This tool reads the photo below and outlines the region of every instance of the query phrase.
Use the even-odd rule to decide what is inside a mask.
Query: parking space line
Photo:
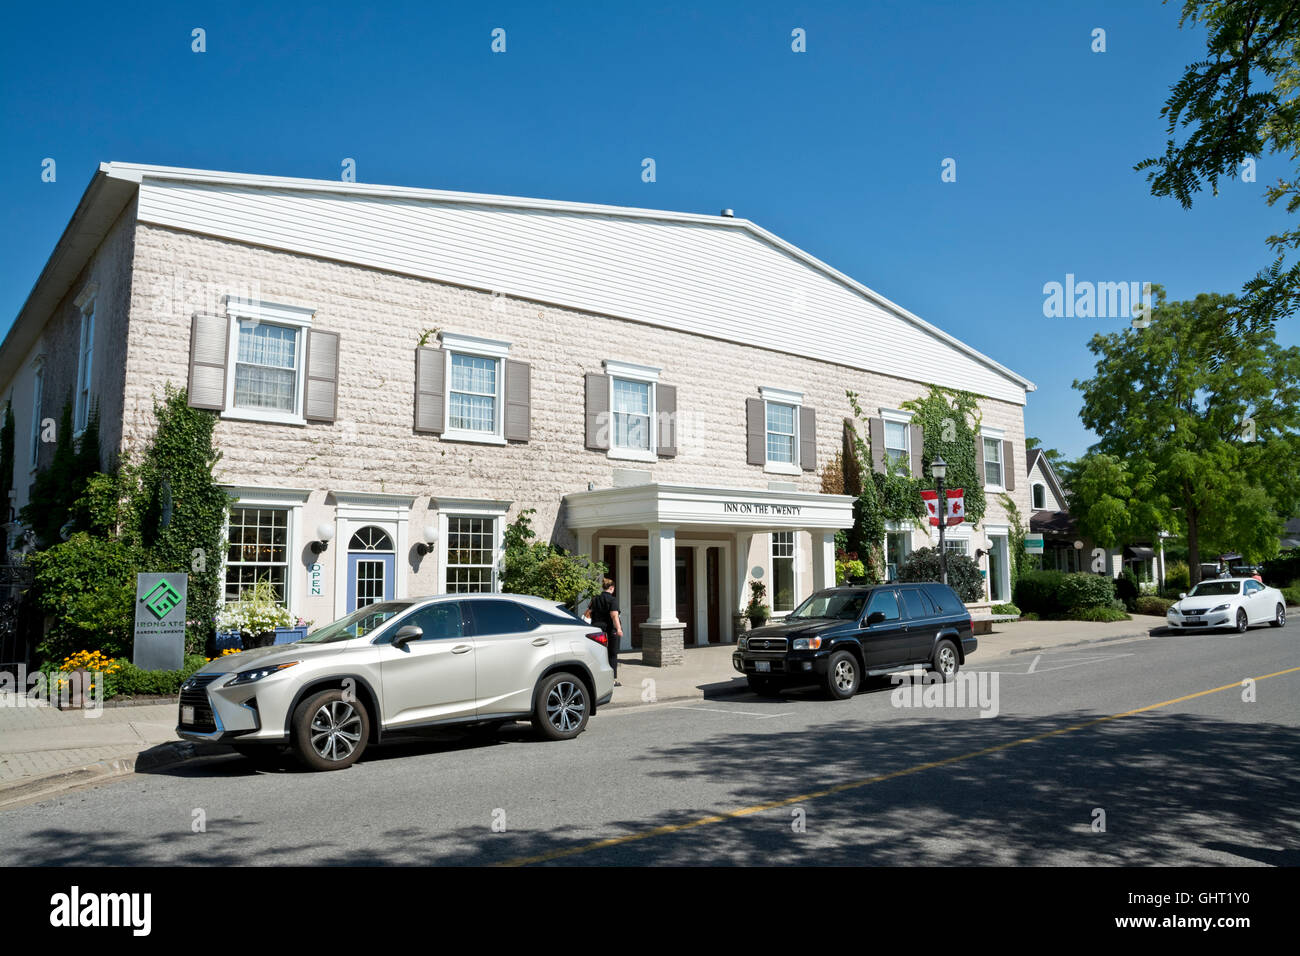
[[[1242,681],[1235,681],[1221,686],[1094,719],[955,756],[871,777],[834,785],[823,789],[707,816],[681,824],[664,825],[636,833],[600,840],[574,847],[503,861],[499,866],[520,866],[549,861],[737,819],[765,811],[789,806],[869,786],[875,784],[962,762],[1101,725],[1113,721],[1218,693],[1240,689]],[[1299,666],[1252,678],[1256,682],[1275,677],[1300,672]]]
[[[760,719],[765,719],[777,716],[788,716],[790,712],[779,714],[764,714],[734,710],[727,710],[712,708],[669,705],[668,709],[675,709],[695,711],[702,711],[732,715],[736,715],[754,717]]]

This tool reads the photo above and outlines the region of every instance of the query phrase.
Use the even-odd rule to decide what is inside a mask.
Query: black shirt
[[[592,623],[606,631],[613,631],[613,624],[611,613],[619,610],[617,599],[611,592],[601,591],[592,601],[590,607]]]

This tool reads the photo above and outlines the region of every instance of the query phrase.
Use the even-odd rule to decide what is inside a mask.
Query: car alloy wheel
[[[861,676],[858,662],[854,655],[846,650],[839,650],[832,654],[827,664],[827,672],[824,679],[824,685],[827,693],[832,699],[845,700],[852,698],[860,688]]]
[[[834,679],[838,690],[842,693],[847,693],[854,687],[856,676],[851,660],[843,659],[836,663],[834,674]]]
[[[931,670],[938,674],[940,680],[946,683],[954,680],[959,666],[958,652],[954,643],[949,640],[942,640],[935,649]]]
[[[1245,633],[1248,628],[1248,618],[1244,609],[1239,609],[1237,614],[1236,623],[1236,629],[1238,633]]]
[[[1284,627],[1286,622],[1286,614],[1284,604],[1278,603],[1276,610],[1275,619],[1272,626],[1279,627]]]
[[[580,684],[573,680],[564,680],[553,686],[548,694],[546,704],[547,717],[553,727],[561,733],[568,735],[581,726],[585,717],[586,708],[585,693]]]
[[[310,731],[311,747],[322,759],[335,762],[345,760],[352,754],[361,739],[362,725],[361,717],[348,701],[334,700],[321,704],[312,719]]]

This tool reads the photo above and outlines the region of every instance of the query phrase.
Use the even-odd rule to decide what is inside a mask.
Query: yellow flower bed
[[[99,651],[89,651],[83,650],[64,658],[59,667],[59,673],[66,673],[78,670],[84,670],[92,673],[99,672],[108,675],[113,673],[120,669],[122,665],[117,659],[108,657]],[[58,689],[64,686],[69,682],[61,676],[58,680]],[[85,690],[93,690],[95,686],[93,680]]]

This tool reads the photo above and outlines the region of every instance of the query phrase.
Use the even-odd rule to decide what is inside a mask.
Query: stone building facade
[[[821,469],[840,448],[847,390],[855,391],[885,442],[919,465],[920,451],[900,405],[928,393],[934,367],[941,384],[978,393],[992,483],[985,522],[949,532],[950,547],[982,554],[992,600],[1004,598],[1008,517],[997,498],[1003,488],[1028,515],[1023,408],[1031,384],[745,220],[105,164],[0,351],[0,383],[16,414],[15,510],[49,453],[38,426],[80,388],[98,402],[105,461],[139,449],[150,435],[153,401],[168,383],[187,388],[191,403],[218,411],[219,478],[233,495],[226,572],[228,598],[259,577],[271,577],[295,613],[323,623],[373,599],[496,587],[503,527],[527,508],[538,536],[608,563],[626,617],[625,644],[671,661],[681,645],[733,641],[750,579],[764,578],[778,615],[833,578],[833,534],[852,523],[850,499],[821,493]],[[892,529],[892,557],[934,541],[924,530]],[[785,270],[770,291],[754,293],[764,278]],[[734,304],[741,324],[725,326]]]

